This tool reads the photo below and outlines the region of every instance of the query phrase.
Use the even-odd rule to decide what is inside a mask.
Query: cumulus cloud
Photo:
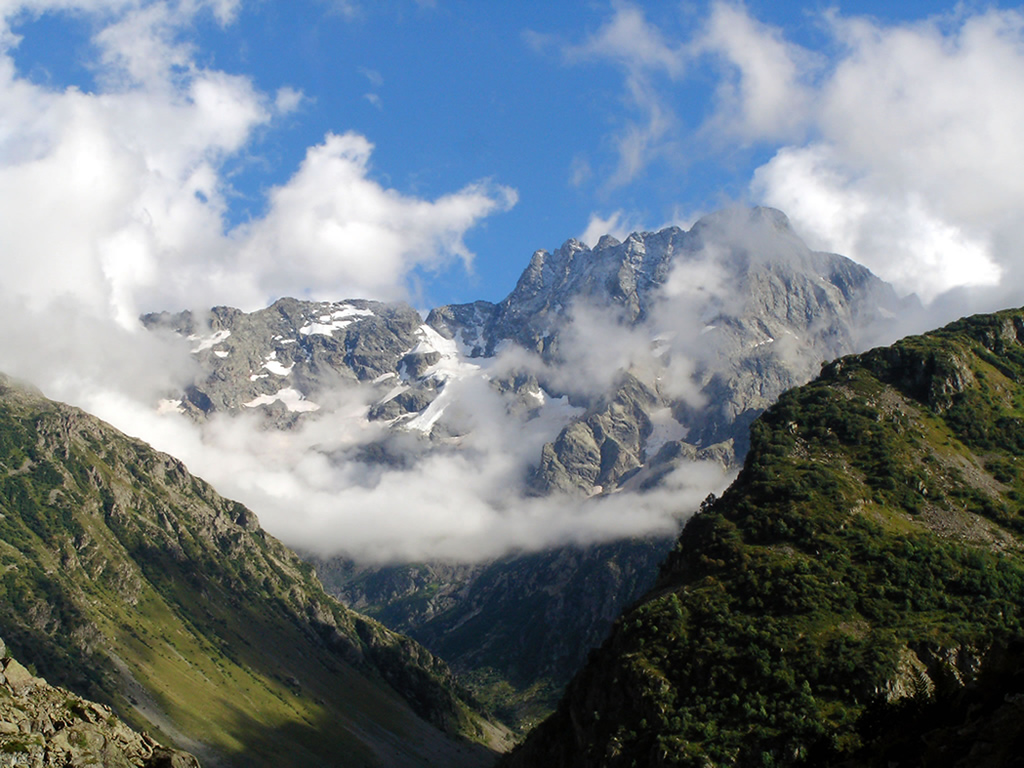
[[[368,178],[368,163],[373,146],[361,135],[349,133],[328,136],[323,144],[310,148],[298,172],[284,185],[269,192],[270,209],[266,216],[237,232],[241,243],[239,270],[257,274],[260,292],[328,299],[343,295],[396,299],[405,295],[405,285],[395,277],[406,275],[416,266],[439,267],[455,256],[468,264],[472,256],[462,241],[464,233],[483,217],[516,204],[516,192],[488,183],[473,184],[456,193],[429,202],[401,196]]]
[[[99,26],[94,38],[97,92],[49,88],[30,82],[17,71],[11,52],[18,39],[8,34],[0,59],[0,108],[6,117],[0,139],[0,201],[6,213],[0,244],[8,276],[3,290],[26,299],[36,310],[66,294],[97,311],[108,309],[123,327],[133,326],[141,310],[228,303],[253,308],[284,292],[337,296],[356,295],[393,298],[405,295],[409,272],[416,267],[436,268],[455,260],[471,260],[463,234],[486,216],[514,205],[515,191],[484,181],[432,201],[406,196],[371,179],[371,144],[358,134],[327,135],[322,144],[310,148],[303,163],[288,182],[271,190],[268,215],[231,231],[225,225],[232,190],[226,174],[229,161],[251,150],[257,131],[301,104],[301,92],[286,86],[273,95],[258,91],[248,78],[200,66],[183,32],[197,13],[210,12],[226,24],[237,10],[233,2],[56,2],[8,3],[1,9],[7,30],[27,13],[90,12]]]
[[[784,146],[753,176],[752,191],[760,200],[785,210],[813,245],[850,255],[905,291],[915,291],[927,302],[957,286],[996,286],[1024,261],[1016,212],[1024,201],[1024,183],[1015,170],[1024,159],[1018,137],[1024,126],[1024,17],[1017,11],[989,11],[978,14],[962,12],[910,24],[886,25],[872,20],[829,14],[824,20],[840,52],[810,87],[812,72],[807,64],[782,82],[778,102],[814,103],[814,110],[795,109],[812,140]],[[763,142],[777,137],[770,124],[758,127],[743,115],[758,111],[759,97],[752,93],[738,98],[732,124]],[[768,29],[760,35],[793,51],[796,46],[782,42],[779,31]]]

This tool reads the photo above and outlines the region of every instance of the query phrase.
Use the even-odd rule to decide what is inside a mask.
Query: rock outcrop
[[[110,708],[84,699],[66,690],[49,685],[45,680],[34,675],[16,659],[6,655],[5,644],[0,640],[0,766],[7,768],[26,766],[45,768],[90,768],[199,768],[199,761],[188,753],[162,746],[149,736],[135,731],[118,718]]]

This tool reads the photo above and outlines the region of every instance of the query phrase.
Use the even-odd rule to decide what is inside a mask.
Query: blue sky
[[[83,303],[114,308],[122,324],[137,312],[202,301],[255,306],[281,296],[408,298],[418,307],[505,296],[536,248],[553,249],[570,237],[692,223],[694,216],[736,202],[782,206],[812,245],[846,253],[929,300],[958,285],[1004,281],[1016,262],[999,250],[1017,234],[1005,219],[1018,190],[1004,174],[1014,154],[977,169],[976,187],[1001,193],[995,212],[946,198],[941,188],[965,169],[919,170],[958,149],[972,134],[1004,136],[1021,121],[1006,101],[1022,94],[1020,15],[1010,4],[879,3],[575,2],[474,3],[467,0],[310,0],[241,2],[237,0],[8,0],[0,5],[9,30],[4,52],[14,68],[4,85],[10,126],[0,134],[1,188],[21,179],[50,190],[62,182],[56,158],[74,147],[110,159],[103,172],[120,185],[104,197],[85,184],[50,202],[50,210],[90,210],[55,222],[75,246],[57,239],[28,247],[33,229],[0,231],[0,246],[36,262],[61,249],[73,260],[59,291],[80,293]],[[911,130],[914,118],[952,127],[920,145]],[[27,271],[23,293],[38,297],[50,270]],[[376,197],[368,224],[345,206],[369,193]],[[295,231],[299,211],[331,209],[304,231]],[[1000,82],[971,85],[947,74],[974,71],[975,80],[995,71]],[[325,202],[326,188],[350,182],[363,187]],[[202,109],[195,98],[199,84],[217,93]],[[182,140],[198,121],[210,127],[210,135]],[[202,210],[173,210],[190,193]],[[907,124],[904,136],[885,127],[889,119]],[[884,78],[878,99],[865,84]],[[47,221],[37,205],[24,219]],[[166,116],[163,133],[147,110]],[[276,205],[272,190],[292,191]],[[329,134],[350,142],[329,146]],[[346,224],[331,237],[332,220]]]

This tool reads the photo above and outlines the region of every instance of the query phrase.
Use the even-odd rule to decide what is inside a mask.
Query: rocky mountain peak
[[[284,298],[253,314],[218,306],[204,320],[189,313],[148,315],[145,324],[186,335],[204,374],[182,397],[166,404],[200,419],[218,411],[260,411],[270,424],[283,428],[314,417],[339,387],[361,392],[368,420],[449,440],[463,428],[446,422],[454,385],[466,377],[485,377],[529,419],[538,410],[529,404],[570,396],[574,405],[588,410],[572,433],[555,434],[529,475],[533,493],[574,487],[591,494],[596,484],[564,476],[559,467],[579,466],[585,478],[618,478],[605,489],[649,463],[665,446],[664,435],[688,435],[688,444],[665,454],[679,457],[710,449],[715,458],[741,454],[748,422],[783,390],[811,378],[822,361],[859,349],[873,328],[902,309],[893,290],[862,267],[840,256],[812,251],[796,236],[783,212],[768,208],[722,210],[699,219],[688,231],[675,227],[631,234],[623,241],[604,236],[593,249],[572,238],[554,251],[536,250],[511,293],[498,304],[483,301],[434,308],[424,320],[409,306],[368,301],[310,302]],[[607,405],[632,396],[615,385],[624,372],[636,376],[653,393],[650,402],[626,409],[650,419],[654,411],[670,412],[675,423],[658,430],[650,447],[646,430],[626,427],[627,445],[607,429],[599,429],[595,450],[631,458],[612,461],[619,469],[611,475],[564,453],[591,443],[582,433],[598,428]],[[517,348],[535,356],[516,363],[520,370],[495,375],[489,371],[505,350]],[[606,370],[604,391],[590,381],[597,370]]]

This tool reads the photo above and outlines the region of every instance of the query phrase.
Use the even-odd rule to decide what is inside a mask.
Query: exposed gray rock
[[[513,292],[497,306],[457,305],[435,310],[427,319],[441,333],[456,339],[473,339],[474,354],[494,355],[501,345],[511,343],[540,355],[550,365],[566,364],[581,354],[573,345],[603,341],[581,335],[573,310],[596,307],[635,333],[636,344],[665,345],[651,355],[652,371],[629,371],[643,379],[650,392],[636,399],[637,378],[625,377],[620,388],[587,403],[588,411],[544,448],[530,486],[537,492],[574,490],[586,494],[613,490],[624,476],[646,465],[656,452],[646,450],[644,429],[656,407],[669,407],[687,441],[697,449],[732,440],[741,458],[750,422],[785,390],[809,380],[824,362],[862,348],[904,306],[892,289],[866,269],[841,256],[810,251],[792,230],[782,212],[764,208],[727,210],[702,218],[688,232],[675,227],[652,233],[635,233],[623,242],[605,236],[593,250],[573,239],[554,252],[536,251]],[[660,366],[672,366],[672,355],[692,357],[695,398],[659,389]],[[702,337],[679,344],[668,338],[680,331],[672,325],[678,315],[703,325]],[[632,434],[621,441],[622,418],[612,414],[627,402]],[[610,419],[619,426],[607,441],[605,426]],[[541,379],[540,386],[558,388]]]
[[[180,409],[200,419],[214,412],[261,408],[272,425],[290,427],[299,415],[319,409],[318,397],[323,393],[347,384],[371,382],[387,374],[395,375],[402,363],[411,364],[409,353],[419,340],[415,333],[423,323],[418,313],[407,305],[358,300],[339,302],[311,302],[285,298],[262,310],[247,314],[231,307],[214,307],[207,318],[198,318],[192,312],[148,314],[141,319],[148,328],[187,335],[203,374],[181,398]]]
[[[29,766],[45,768],[199,768],[199,762],[190,754],[162,746],[147,735],[134,731],[114,715],[108,707],[85,700],[34,675],[14,658],[5,658],[2,663],[4,681],[0,682],[0,767]]]

